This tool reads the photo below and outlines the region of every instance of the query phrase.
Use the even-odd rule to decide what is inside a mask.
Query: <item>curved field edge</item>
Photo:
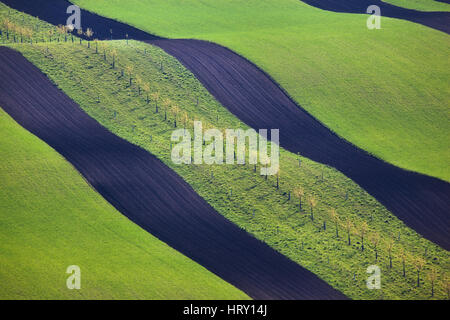
[[[450,11],[450,4],[442,2],[431,0],[383,0],[383,2],[392,4],[401,7],[422,11]]]
[[[52,148],[21,127],[0,107],[0,190],[0,265],[1,299],[249,299],[245,294],[146,232],[119,213],[87,184],[76,170]],[[71,265],[78,265],[81,269],[81,290],[69,290],[66,286],[66,268]]]
[[[325,12],[296,1],[254,1],[226,3],[220,0],[208,6],[188,1],[181,5],[172,1],[135,1],[127,4],[127,10],[123,10],[123,2],[78,0],[74,2],[89,10],[132,25],[151,33],[174,38],[195,38],[219,43],[246,57],[271,75],[287,92],[299,104],[320,121],[340,136],[361,148],[397,166],[450,181],[450,173],[447,165],[450,158],[450,143],[446,137],[449,131],[449,91],[448,87],[450,64],[446,54],[450,48],[448,35],[410,22],[387,18],[383,18],[383,30],[370,31],[365,27],[366,16]]]
[[[136,41],[99,43],[100,53],[106,45],[108,54],[106,62],[101,54],[95,55],[95,48],[88,49],[84,46],[56,44],[13,46],[39,67],[90,115],[114,133],[148,150],[156,155],[191,184],[196,191],[223,215],[290,258],[304,266],[352,298],[428,298],[429,283],[418,289],[414,288],[412,257],[424,257],[432,268],[438,268],[444,280],[448,267],[448,253],[420,237],[391,214],[350,180],[334,170],[302,158],[302,167],[299,171],[297,157],[285,151],[281,153],[282,176],[280,189],[276,191],[273,178],[265,182],[247,166],[175,166],[170,159],[170,135],[173,128],[173,116],[168,109],[168,121],[163,121],[163,109],[156,115],[154,101],[147,105],[144,92],[139,96],[134,81],[132,88],[128,88],[128,78],[119,74],[126,65],[134,65],[134,76],[149,81],[151,89],[161,93],[161,98],[171,98],[190,119],[200,119],[209,124],[224,128],[246,127],[216,102],[194,77],[180,63],[157,48]],[[396,268],[399,268],[399,255],[403,247],[410,255],[406,282],[397,271],[386,269],[386,288],[381,292],[368,291],[365,287],[365,268],[373,262],[373,249],[367,246],[364,252],[360,252],[360,242],[356,239],[361,221],[368,221],[372,233],[379,233],[385,242],[394,235],[396,242]],[[313,195],[320,201],[315,211],[316,223],[309,223],[309,206],[305,205],[304,213],[299,215],[297,203],[293,195],[291,200],[287,202],[287,194],[300,184],[304,186],[307,197]],[[339,226],[340,238],[335,240],[329,209],[336,208],[344,221],[349,218],[356,226],[351,230],[352,246],[345,245],[344,230]],[[387,247],[384,242],[380,246],[380,257],[378,261],[386,268]],[[115,69],[111,69],[109,53],[116,49],[118,62]],[[324,220],[328,223],[328,232],[321,231]],[[199,97],[199,106],[194,105],[195,97]],[[164,71],[159,70],[162,62]]]

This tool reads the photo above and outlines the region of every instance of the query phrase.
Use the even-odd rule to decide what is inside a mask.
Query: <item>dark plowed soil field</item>
[[[424,25],[431,28],[442,31],[446,33],[450,33],[450,12],[425,12],[413,10],[395,6],[391,4],[383,2],[379,0],[301,0],[304,2],[312,6],[325,10],[337,12],[364,14],[366,13],[368,7],[372,5],[376,5],[380,7],[381,11],[381,16],[384,17],[396,18],[406,20]]]
[[[280,144],[289,151],[298,152],[311,159],[334,167],[356,182],[400,219],[423,236],[448,250],[450,249],[450,184],[440,180],[401,169],[380,160],[359,149],[337,136],[325,127],[289,98],[279,86],[267,75],[249,61],[221,46],[206,41],[159,39],[127,25],[82,10],[83,24],[92,28],[100,35],[108,39],[111,27],[116,39],[128,34],[130,38],[143,40],[160,47],[183,63],[224,106],[248,125],[256,129],[263,128],[280,128]],[[5,3],[54,24],[65,24],[64,12],[69,4],[66,0],[35,0],[31,2],[24,0],[1,0]],[[367,0],[328,1],[328,2],[344,9],[359,12],[363,7],[367,8]],[[418,11],[406,10],[413,15]],[[318,5],[327,1],[315,1]],[[376,0],[369,3],[374,4],[380,1]]]
[[[76,104],[55,86],[33,65],[20,54],[8,48],[0,46],[0,106],[21,125],[47,143],[67,159],[105,199],[131,220],[163,241],[256,299],[344,299],[344,296],[313,274],[240,229],[220,215],[174,172],[148,152],[112,134],[90,117]]]

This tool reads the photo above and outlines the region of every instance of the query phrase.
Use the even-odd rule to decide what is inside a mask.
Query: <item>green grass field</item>
[[[246,295],[197,264],[152,236],[119,213],[87,184],[75,169],[50,147],[21,127],[0,108],[0,281],[1,285],[0,299],[249,299]],[[69,290],[66,286],[66,268],[70,265],[78,265],[81,269],[81,290]]]
[[[49,77],[90,115],[114,133],[150,151],[175,170],[204,198],[220,213],[274,248],[315,273],[350,297],[361,299],[430,299],[430,284],[426,277],[432,267],[439,271],[436,298],[445,298],[446,271],[450,269],[448,252],[425,240],[409,229],[375,200],[350,180],[335,170],[301,157],[302,164],[299,169],[297,156],[282,150],[280,188],[276,188],[275,178],[263,179],[250,165],[230,166],[210,166],[206,165],[176,166],[170,159],[170,136],[173,130],[174,113],[168,107],[166,120],[161,102],[167,98],[179,107],[178,126],[183,125],[182,114],[188,115],[187,129],[192,130],[192,120],[200,120],[206,125],[221,128],[246,128],[243,124],[218,103],[180,63],[157,48],[138,42],[113,41],[99,44],[99,53],[95,54],[95,43],[88,49],[86,43],[64,44],[12,45],[46,73]],[[155,114],[155,102],[146,103],[146,93],[139,94],[135,79],[131,88],[126,72],[123,77],[120,72],[129,65],[134,67],[134,79],[140,78],[149,84],[150,93],[159,92],[159,112]],[[382,269],[384,279],[382,291],[367,291],[365,283],[367,265],[378,263]],[[418,257],[427,260],[420,289],[415,287],[415,273],[413,263]],[[301,185],[305,192],[303,211],[299,214],[298,201],[293,195],[288,200],[288,194]],[[367,222],[369,229],[366,236],[366,250],[362,251],[358,234],[363,221]],[[334,207],[340,216],[339,237],[335,236],[334,226],[329,213]],[[375,261],[374,249],[369,245],[368,238],[377,235],[382,239],[378,247],[379,259]],[[309,218],[310,207],[306,200],[313,196],[318,200],[314,223]],[[407,254],[407,278],[402,278],[400,252],[404,249]],[[394,258],[394,268],[388,268],[388,241],[395,238],[392,254]],[[353,225],[351,231],[352,245],[346,245],[347,237],[343,225],[348,219]],[[111,65],[111,53],[114,49],[117,53],[115,70]],[[194,102],[199,96],[199,106]],[[324,221],[328,227],[323,231]],[[106,49],[106,62],[103,54]]]
[[[384,2],[392,4],[401,7],[422,11],[450,11],[450,5],[446,3],[441,2],[432,0],[383,0]]]
[[[270,74],[299,104],[336,133],[358,146],[395,165],[450,181],[450,173],[448,166],[450,159],[450,142],[447,137],[450,131],[450,90],[448,85],[450,65],[448,57],[450,42],[447,34],[416,24],[396,19],[382,18],[382,30],[368,30],[366,26],[367,16],[327,12],[309,6],[297,0],[226,0],[204,1],[186,0],[182,2],[174,0],[74,0],[76,4],[100,14],[120,20],[157,35],[176,38],[193,38],[209,40],[223,45],[245,56]]]

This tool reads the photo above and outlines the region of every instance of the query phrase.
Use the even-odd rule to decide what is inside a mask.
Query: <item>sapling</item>
[[[158,113],[158,101],[160,96],[159,92],[155,92],[151,94],[152,99],[155,101],[155,113]]]
[[[375,252],[375,260],[379,259],[378,258],[378,246],[380,238],[379,234],[378,233],[374,233],[369,239],[370,242]]]
[[[366,233],[368,229],[368,226],[366,221],[363,221],[360,226],[360,230],[361,244],[361,250],[364,251],[364,238]]]
[[[143,83],[142,88],[143,86],[143,89],[146,94],[146,103],[149,104],[149,97],[150,85],[147,83]]]
[[[294,196],[296,196],[299,200],[299,212],[303,211],[302,210],[302,198],[304,195],[304,189],[302,187],[298,187],[292,192],[294,192]]]
[[[314,211],[313,211],[317,204],[317,200],[313,197],[312,197],[309,199],[310,207],[311,220],[314,221]]]
[[[347,232],[348,238],[348,245],[351,245],[351,240],[350,233],[351,235],[351,230],[353,226],[350,220],[348,219],[347,219],[344,226]]]
[[[417,272],[417,287],[420,287],[420,273],[423,268],[425,265],[425,260],[419,257],[418,257],[414,259],[413,263],[415,268]]]
[[[339,217],[335,209],[333,207],[330,211],[331,218],[335,225],[336,235],[337,239],[339,237],[338,230]]]
[[[431,296],[434,297],[434,290],[436,279],[437,281],[438,274],[435,268],[431,268],[430,273],[428,275],[428,279],[430,280],[431,288]]]
[[[131,88],[132,84],[132,79],[133,71],[134,69],[132,65],[127,65],[125,69],[129,76],[129,85]]]
[[[389,267],[392,268],[392,251],[394,244],[394,240],[390,238],[387,243],[388,252],[389,262]]]
[[[111,51],[112,63],[112,68],[115,69],[116,59],[117,55],[117,51],[118,50],[114,49]]]
[[[82,28],[80,28],[77,30],[77,34],[80,36],[79,41],[80,45],[82,44],[82,40],[81,36],[83,35],[83,31]]]

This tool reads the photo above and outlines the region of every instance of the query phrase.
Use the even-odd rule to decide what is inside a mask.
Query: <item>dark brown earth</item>
[[[105,38],[109,38],[109,29],[114,25],[114,34],[118,36],[128,34],[130,38],[140,39],[159,46],[184,64],[202,83],[218,101],[244,122],[255,129],[264,128],[280,128],[280,144],[288,150],[336,168],[358,184],[406,224],[426,238],[448,250],[450,249],[450,184],[441,180],[401,169],[378,159],[340,138],[316,120],[289,98],[281,88],[266,74],[249,61],[221,46],[204,41],[159,39],[127,25],[82,10],[82,20],[85,26],[93,27],[100,35],[105,34]],[[25,0],[1,0],[12,7],[39,17],[53,24],[65,23],[65,10],[69,3],[64,0],[35,0],[31,3]],[[348,10],[354,7],[359,11],[366,0],[330,1],[328,2],[337,6],[340,2]]]
[[[446,33],[450,33],[450,12],[424,12],[400,7],[378,0],[303,0],[301,1],[313,6],[325,10],[337,12],[364,14],[367,12],[367,8],[372,5],[377,5],[381,10],[381,16],[384,17],[396,18],[406,20],[424,25]],[[448,0],[440,2],[448,2]]]
[[[218,213],[173,171],[148,152],[112,134],[90,117],[76,104],[48,80],[44,74],[17,52],[5,47],[0,48],[0,106],[21,125],[48,144],[67,159],[106,200],[131,220],[161,240],[243,291],[254,299],[345,299],[346,297],[312,273],[298,265],[230,222]]]

